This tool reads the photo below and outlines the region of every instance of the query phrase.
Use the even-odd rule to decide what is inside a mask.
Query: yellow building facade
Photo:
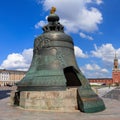
[[[12,70],[0,69],[0,86],[13,85],[17,82],[19,81],[25,76],[26,72],[27,71],[22,71]]]

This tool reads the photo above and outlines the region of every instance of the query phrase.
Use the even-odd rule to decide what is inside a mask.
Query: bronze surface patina
[[[72,38],[68,35],[64,33],[64,27],[59,22],[59,16],[55,14],[56,8],[54,7],[53,6],[48,17],[48,24],[43,27],[43,34],[42,34],[35,39],[34,44],[33,56],[32,60],[31,65],[26,75],[21,81],[17,83],[18,90],[19,92],[24,91],[64,91],[69,88],[77,88],[77,97],[78,109],[82,111],[82,112],[86,112],[88,113],[101,111],[105,109],[105,106],[102,100],[98,95],[94,93],[90,86],[88,81],[82,73],[79,68],[76,62],[74,51],[74,44]]]

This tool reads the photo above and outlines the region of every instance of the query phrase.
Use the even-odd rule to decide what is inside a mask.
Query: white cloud
[[[40,3],[42,3],[43,6],[45,11],[49,10],[53,6],[55,6],[57,8],[57,12],[56,13],[60,16],[61,20],[61,23],[66,27],[66,31],[68,32],[75,33],[79,32],[81,30],[88,32],[92,32],[98,30],[98,25],[101,24],[101,23],[103,19],[102,14],[98,9],[94,7],[89,7],[89,8],[86,6],[92,6],[93,3],[97,5],[100,5],[102,2],[102,0],[75,0],[77,1],[69,0],[42,0],[43,1],[41,2],[40,2],[41,0],[39,0]],[[42,22],[41,20],[40,23]]]
[[[108,70],[104,68],[100,70],[103,71],[101,72],[108,73]]]
[[[99,5],[103,3],[103,1],[101,0],[96,0],[96,3]]]
[[[85,66],[87,70],[93,70],[93,68],[90,64],[86,64]]]
[[[33,49],[31,48],[27,49],[25,49],[23,50],[22,55],[24,58],[26,63],[29,64],[31,63],[31,61],[33,54]]]
[[[99,66],[96,64],[86,64],[85,67],[87,70],[100,70],[100,66]]]
[[[97,3],[95,4],[99,5],[103,3],[103,0],[86,0],[87,3]]]
[[[94,44],[95,49],[96,50],[92,51],[91,52],[93,56],[101,59],[106,62],[111,62],[112,63],[115,55],[115,51],[118,51],[116,52],[120,51],[120,49],[116,50],[113,46],[112,44],[108,43],[106,44],[104,44],[99,47],[98,47],[95,45]]]
[[[99,65],[95,64],[86,64],[80,68],[83,73],[84,73],[87,78],[99,78],[108,77],[109,71],[105,68],[101,68]]]
[[[40,21],[36,24],[35,25],[36,30],[37,29],[44,26],[46,23],[47,22],[40,20],[42,21]]]
[[[4,60],[0,67],[2,69],[8,69],[23,70],[28,70],[29,67],[31,62],[33,52],[32,54],[32,51],[34,50],[30,49],[25,49],[25,51],[24,49],[22,53],[13,53],[8,55],[6,59],[7,60]]]
[[[94,39],[92,37],[81,32],[80,33],[80,37],[85,39],[92,40]]]
[[[74,50],[75,54],[76,57],[87,58],[89,56],[87,54],[83,53],[82,48],[81,50],[78,46],[74,46]]]

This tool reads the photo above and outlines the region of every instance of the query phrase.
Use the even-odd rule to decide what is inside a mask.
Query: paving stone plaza
[[[15,88],[6,87],[4,88],[0,88],[0,120],[120,120],[120,101],[119,97],[116,100],[116,94],[115,96],[115,100],[114,97],[112,94],[115,92],[115,89],[117,90],[117,93],[118,97],[120,94],[120,88],[109,88],[108,87],[99,89],[98,92],[99,96],[101,96],[104,101],[104,102],[106,106],[106,110],[102,111],[104,112],[92,113],[88,113],[90,114],[79,112],[80,111],[72,112],[45,112],[35,111],[25,110],[18,107],[14,107],[10,105],[10,92]],[[111,92],[112,97],[111,99],[110,94]],[[107,94],[109,94],[109,97],[107,97]]]

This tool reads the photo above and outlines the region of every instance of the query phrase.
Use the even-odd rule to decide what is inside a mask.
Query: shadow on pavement
[[[0,91],[0,100],[6,98],[10,96],[10,90],[4,90]]]

